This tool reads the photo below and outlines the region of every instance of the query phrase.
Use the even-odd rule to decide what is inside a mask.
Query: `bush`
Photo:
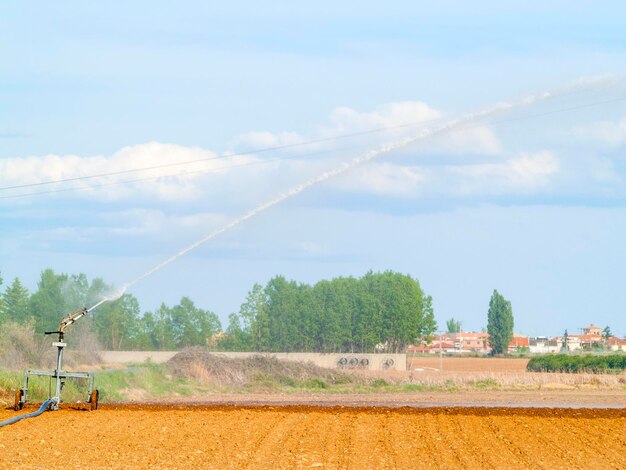
[[[588,355],[580,356],[572,356],[564,354],[539,356],[531,358],[527,366],[527,370],[533,372],[556,372],[575,373],[580,372],[603,373],[619,372],[626,369],[626,355],[619,355],[619,354],[599,356]]]
[[[20,370],[29,367],[44,367],[49,368],[54,366],[55,358],[54,353],[51,347],[51,341],[42,335],[36,335],[34,329],[34,324],[30,323],[24,324],[12,322],[6,322],[1,325],[2,333],[0,336],[0,367],[4,369],[13,370]]]
[[[230,358],[217,354],[213,354],[200,347],[192,347],[183,350],[170,359],[167,365],[169,372],[176,378],[193,380],[201,383],[219,386],[240,386],[259,385],[270,388],[283,386],[290,387],[301,387],[318,389],[340,384],[355,383],[360,379],[344,373],[319,367],[311,363],[304,363],[281,360],[268,355],[258,355],[242,358]]]
[[[30,368],[38,368],[51,369],[55,367],[57,350],[52,346],[52,342],[57,340],[56,336],[46,336],[35,332],[35,326],[33,322],[22,323],[10,322],[0,324],[0,368],[15,371]],[[83,364],[92,365],[100,362],[100,358],[97,352],[99,348],[95,335],[86,327],[81,330],[73,332],[72,336],[65,339],[71,339],[70,346],[64,350],[64,367],[72,368]]]

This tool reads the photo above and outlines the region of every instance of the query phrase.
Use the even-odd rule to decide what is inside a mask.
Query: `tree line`
[[[71,328],[77,333],[66,335],[70,345],[79,335],[92,334],[104,349],[172,350],[195,345],[209,346],[221,350],[340,352],[402,351],[410,344],[436,330],[431,298],[423,293],[418,281],[406,275],[389,271],[381,273],[369,272],[360,278],[344,277],[321,281],[312,286],[275,276],[264,287],[256,283],[249,292],[238,313],[232,313],[225,332],[216,313],[197,307],[189,297],[183,297],[178,304],[171,307],[163,303],[153,311],[142,312],[137,297],[126,293],[118,300],[104,303]],[[70,312],[93,305],[113,289],[99,277],[90,281],[84,274],[72,275],[55,273],[52,269],[45,269],[41,274],[36,290],[31,294],[17,278],[7,285],[0,296],[0,328],[7,322],[32,325],[37,333],[56,330],[61,319]],[[0,289],[4,282],[0,275]]]
[[[187,297],[183,297],[179,303],[172,307],[163,304],[156,310],[142,313],[137,298],[131,294],[124,294],[121,298],[103,304],[72,326],[66,338],[70,345],[76,344],[79,336],[89,334],[96,338],[103,349],[122,350],[167,350],[180,349],[187,346],[206,345],[208,340],[221,330],[221,324],[216,314],[199,308]],[[114,289],[98,277],[90,282],[84,274],[75,275],[57,274],[51,269],[45,269],[41,274],[36,290],[32,294],[25,288],[17,277],[5,288],[0,298],[0,328],[7,322],[33,326],[35,332],[56,331],[62,318],[71,312],[93,305]],[[0,276],[0,285],[4,282]]]
[[[360,278],[342,277],[321,281],[312,286],[287,280],[281,276],[273,277],[264,288],[257,283],[250,291],[238,314],[230,314],[226,333],[220,345],[225,349],[251,351],[370,352],[381,350],[392,352],[404,351],[407,345],[433,333],[436,329],[431,297],[424,294],[418,281],[407,275],[387,271],[382,273],[369,272]]]

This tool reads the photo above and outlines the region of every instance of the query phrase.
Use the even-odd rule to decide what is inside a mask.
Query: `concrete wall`
[[[104,362],[109,364],[126,363],[141,363],[146,361],[150,361],[156,363],[162,363],[166,362],[179,352],[177,351],[100,351],[99,354],[103,361]]]
[[[343,354],[297,353],[262,353],[240,352],[211,352],[214,354],[231,358],[241,358],[259,355],[274,357],[280,359],[301,362],[311,362],[321,367],[337,369],[393,370],[406,371],[406,354],[357,354],[347,353]],[[127,363],[151,361],[157,363],[166,362],[178,352],[176,351],[101,351],[100,355],[105,363]]]

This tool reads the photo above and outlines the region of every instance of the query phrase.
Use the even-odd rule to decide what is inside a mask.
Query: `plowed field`
[[[64,409],[0,428],[0,468],[349,468],[353,469],[420,468],[626,468],[626,409],[432,408],[420,409],[406,408],[278,406],[253,407],[231,406],[105,406],[94,412]],[[14,416],[14,412],[0,409],[0,420]]]

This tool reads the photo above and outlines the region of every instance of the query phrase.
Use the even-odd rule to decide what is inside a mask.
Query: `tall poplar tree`
[[[494,290],[489,304],[487,329],[489,336],[490,347],[492,348],[491,353],[493,355],[506,353],[513,334],[513,330],[514,322],[511,303],[504,298],[497,290]]]
[[[451,334],[454,333],[460,333],[462,329],[462,322],[458,321],[453,318],[447,320],[446,324],[447,328],[447,332]]]

